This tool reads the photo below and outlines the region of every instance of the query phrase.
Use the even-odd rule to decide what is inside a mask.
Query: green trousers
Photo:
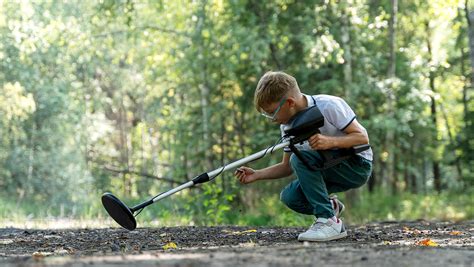
[[[356,155],[331,168],[320,171],[312,170],[305,166],[304,163],[293,154],[290,158],[291,167],[297,178],[285,187],[280,194],[281,201],[291,209],[299,213],[311,215],[323,218],[330,218],[334,216],[334,211],[328,195],[332,193],[342,192],[359,187],[366,183],[372,171],[372,165],[371,161]],[[302,155],[311,166],[322,167],[323,161],[322,157],[317,151],[309,150],[300,151]]]

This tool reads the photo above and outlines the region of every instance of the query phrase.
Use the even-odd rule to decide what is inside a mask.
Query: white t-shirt
[[[324,126],[319,129],[322,135],[333,136],[342,136],[347,135],[343,130],[349,126],[356,118],[356,115],[346,102],[342,98],[335,96],[321,94],[312,96],[304,94],[306,98],[309,107],[317,105],[324,118]],[[373,160],[373,153],[371,148],[369,149],[357,154],[371,161]],[[294,146],[300,150],[312,150],[307,140],[302,145],[298,144]],[[280,126],[282,136],[284,135],[284,131],[290,126],[282,123]],[[284,152],[291,152],[288,146],[284,148]],[[367,133],[366,129],[362,127],[363,131]]]

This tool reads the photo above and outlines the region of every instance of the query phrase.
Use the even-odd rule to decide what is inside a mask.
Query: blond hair
[[[254,104],[256,109],[260,112],[262,108],[273,103],[277,102],[285,96],[297,96],[300,92],[296,79],[290,75],[280,71],[269,71],[264,74],[260,79],[257,85],[254,96]]]

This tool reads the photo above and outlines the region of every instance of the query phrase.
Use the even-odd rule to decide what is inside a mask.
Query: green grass
[[[229,206],[233,204],[213,205],[211,210],[195,201],[191,202],[184,196],[176,197],[172,199],[165,199],[156,204],[147,207],[137,218],[140,227],[151,226],[202,225],[236,225],[259,226],[306,226],[312,222],[312,216],[301,215],[294,212],[283,205],[276,196],[265,197],[254,210]],[[371,194],[362,190],[354,204],[348,202],[344,194],[339,194],[339,198],[344,202],[347,208],[343,215],[345,222],[351,224],[360,224],[378,221],[385,221],[416,220],[420,219],[442,221],[474,220],[474,196],[473,192],[432,194],[424,195],[405,193],[390,195],[380,191]],[[58,223],[70,224],[76,227],[88,226],[93,227],[107,227],[116,225],[108,216],[98,199],[85,199],[83,204],[70,205],[66,208],[55,205],[39,205],[34,202],[25,202],[17,203],[7,199],[0,199],[0,226],[8,226],[49,227],[47,222],[52,222],[52,227],[61,227]],[[133,199],[125,199],[124,202],[130,205],[136,204],[141,200]]]
[[[404,193],[393,196],[381,191],[370,194],[367,192],[361,192],[357,198],[357,200],[353,205],[348,201],[344,193],[337,196],[346,204],[346,209],[343,215],[344,220],[350,224],[361,224],[378,221],[391,221],[414,220],[455,221],[474,220],[474,193],[447,193],[423,195]],[[299,215],[285,207],[275,196],[270,198],[265,198],[260,208],[255,211],[241,214],[238,218],[230,217],[229,224],[246,225],[268,225],[291,226],[302,226],[310,224],[313,219],[312,216]]]
[[[420,219],[429,220],[458,221],[474,219],[474,195],[472,192],[456,193],[446,193],[422,195],[407,193],[402,193],[394,196],[386,194],[385,192],[380,191],[373,194],[363,193],[358,201],[353,205],[347,202],[348,210],[345,216],[347,220],[357,223],[365,223],[373,221],[377,221],[394,220],[398,221],[403,220],[416,220]]]

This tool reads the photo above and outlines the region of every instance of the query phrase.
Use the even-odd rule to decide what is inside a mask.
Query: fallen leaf
[[[429,239],[426,239],[419,241],[414,244],[422,246],[427,246],[434,247],[439,246],[436,242],[428,238]]]
[[[253,233],[258,231],[255,229],[249,229],[251,230],[247,230],[240,232],[241,234],[248,233]]]
[[[404,228],[403,226],[403,231],[406,233],[416,234],[417,235],[421,233],[421,231],[415,228],[411,229],[410,228],[405,226]]]
[[[258,231],[255,229],[248,229],[250,230],[239,231],[235,231],[223,230],[224,233],[232,234],[233,235],[237,235],[249,233],[254,233]]]
[[[452,235],[456,235],[455,236],[463,234],[459,231],[452,231],[448,234]]]
[[[174,242],[170,242],[166,244],[162,247],[162,248],[166,250],[171,249],[176,249],[177,247],[177,246]]]
[[[44,258],[46,256],[40,252],[34,252],[32,255],[33,259],[38,260],[40,260]]]

